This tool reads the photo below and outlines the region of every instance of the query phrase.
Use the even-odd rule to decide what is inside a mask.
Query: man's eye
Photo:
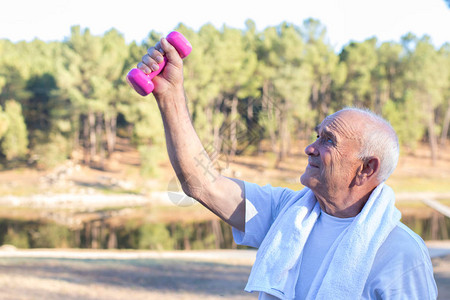
[[[334,144],[334,140],[330,137],[328,137],[324,136],[322,140],[323,143],[327,142],[326,143]],[[318,135],[316,136],[316,140],[319,140],[321,137],[322,136]]]

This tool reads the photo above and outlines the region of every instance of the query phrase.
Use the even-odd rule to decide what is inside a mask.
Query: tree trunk
[[[108,238],[107,247],[109,249],[116,249],[117,247],[117,236],[114,229],[111,227],[109,227],[109,234]]]
[[[248,125],[252,123],[254,116],[253,111],[254,101],[255,100],[251,99],[248,101],[247,110],[247,115],[248,121]]]
[[[280,163],[286,158],[289,145],[289,138],[288,121],[286,109],[287,105],[283,103],[283,112],[280,112],[280,116],[279,125],[280,123],[279,132],[279,142],[280,146],[279,147],[278,158],[276,163],[276,167],[278,168]]]
[[[436,240],[438,239],[439,225],[439,213],[434,211],[433,212],[431,218],[431,238],[432,240]]]
[[[441,236],[440,238],[444,240],[448,240],[449,237],[447,228],[446,223],[446,217],[444,215],[440,214],[439,215],[439,228],[441,228]]]
[[[277,153],[277,148],[276,146],[277,142],[277,138],[275,133],[275,129],[273,128],[272,124],[276,123],[278,119],[277,115],[277,111],[274,111],[273,104],[269,96],[269,84],[270,83],[266,82],[263,87],[263,113],[265,113],[268,120],[267,129],[269,133],[271,144],[272,152]]]
[[[322,78],[321,77],[320,98],[320,109],[321,115],[319,116],[319,120],[321,120],[327,116],[329,111],[329,106],[331,102],[330,88],[329,88],[331,84],[331,80],[330,75],[327,75]]]
[[[319,90],[316,82],[314,82],[311,88],[311,100],[312,108],[313,110],[317,109],[318,105],[319,97]]]
[[[222,143],[223,137],[220,136],[220,132],[221,124],[215,124],[214,120],[213,123],[213,147],[215,152],[220,153],[222,149]],[[222,113],[220,111],[220,104],[217,104],[223,101],[222,99],[218,99],[214,106],[214,115]]]
[[[216,249],[220,249],[221,244],[225,241],[224,240],[219,220],[215,219],[213,220],[211,220],[211,225],[212,229],[215,239],[215,247]]]
[[[435,127],[434,118],[434,111],[431,105],[431,99],[428,99],[428,118],[427,122],[428,130],[428,134],[432,163],[433,167],[436,163],[438,155],[438,145],[434,127]]]
[[[87,116],[83,116],[82,127],[83,125],[83,148],[84,164],[89,166],[91,158],[89,155],[89,125],[87,121]]]
[[[103,122],[103,118],[102,113],[97,113],[96,132],[96,136],[98,141],[98,150],[100,158],[100,166],[102,170],[104,169],[105,151],[104,137],[102,127]]]
[[[230,138],[231,146],[229,154],[232,160],[237,151],[237,146],[238,142],[237,137],[237,122],[238,114],[237,110],[238,102],[238,97],[234,96],[231,102],[231,115],[230,134]]]
[[[186,232],[183,237],[184,247],[183,251],[184,250],[191,250],[191,245],[189,240],[189,236],[186,235]]]
[[[201,137],[205,139],[204,144],[214,145],[214,137],[215,139],[214,133],[215,135],[213,124],[213,107],[210,105],[206,105],[205,110],[206,124],[205,124],[207,135],[207,136],[203,137]],[[200,109],[204,109],[202,108],[197,108]],[[211,139],[212,136],[212,141]]]
[[[80,120],[81,116],[77,114],[76,113],[73,117],[72,115],[72,120],[73,132],[74,132],[73,136],[73,140],[74,146],[72,150],[72,151],[77,152],[80,148]]]
[[[88,220],[88,222],[86,222],[84,227],[85,231],[85,246],[86,248],[90,248],[91,244],[91,224]]]
[[[117,116],[108,117],[105,115],[104,121],[106,137],[107,154],[108,158],[114,151],[116,140],[116,130]]]
[[[445,147],[446,145],[450,123],[450,100],[449,98],[448,103],[447,110],[444,118],[442,130],[441,138],[440,142],[441,146]]]
[[[76,248],[80,248],[82,247],[81,242],[81,229],[77,228],[76,230],[75,228],[74,235],[75,233],[74,239],[74,243]]]
[[[96,143],[95,124],[95,115],[93,112],[89,112],[88,115],[89,138],[89,143],[90,161],[91,161],[95,158],[96,152]]]
[[[380,115],[381,115],[382,109],[382,99],[381,101],[382,96],[382,92],[380,87],[378,85],[375,89],[375,99],[374,108],[374,112]]]
[[[390,66],[389,68],[388,77],[388,96],[390,100],[394,100],[394,87],[393,89],[394,84],[393,82],[396,75],[396,70],[394,67]]]
[[[92,236],[91,248],[94,249],[99,249],[99,241],[100,231],[99,222],[97,221],[93,221],[95,222],[92,222],[92,231],[91,238]]]

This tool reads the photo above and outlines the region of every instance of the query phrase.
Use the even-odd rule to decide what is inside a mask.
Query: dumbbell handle
[[[127,75],[127,82],[134,88],[136,92],[143,96],[145,96],[149,94],[153,91],[154,87],[152,80],[157,75],[162,71],[165,66],[167,62],[167,58],[164,56],[162,62],[158,64],[159,66],[158,70],[154,71],[149,74],[145,74],[144,72],[139,69],[135,68],[129,71]],[[166,38],[171,45],[175,47],[181,58],[188,56],[192,49],[192,47],[188,40],[179,32],[173,31]]]

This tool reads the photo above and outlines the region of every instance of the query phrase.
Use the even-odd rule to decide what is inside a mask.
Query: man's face
[[[363,125],[362,118],[360,114],[350,111],[338,112],[326,118],[320,125],[316,127],[317,135],[317,140],[305,148],[305,152],[308,156],[308,164],[304,173],[301,177],[301,183],[310,188],[317,196],[328,197],[336,197],[341,193],[347,191],[355,177],[358,167],[362,164],[361,160],[357,158],[361,146],[360,141]]]

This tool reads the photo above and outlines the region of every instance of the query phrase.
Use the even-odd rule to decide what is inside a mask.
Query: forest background
[[[430,168],[437,167],[446,156],[450,122],[450,42],[436,48],[426,35],[420,37],[407,33],[398,41],[380,42],[374,37],[361,42],[349,42],[338,54],[328,42],[326,28],[317,19],[306,19],[301,26],[286,22],[258,31],[253,20],[247,20],[245,30],[225,26],[217,28],[207,23],[196,32],[183,24],[174,29],[184,34],[193,46],[193,51],[185,60],[184,68],[186,93],[193,123],[215,167],[229,173],[232,163],[244,162],[250,165],[262,157],[271,162],[268,167],[279,170],[301,151],[301,147],[314,139],[314,127],[326,116],[346,106],[367,107],[389,120],[399,136],[402,156],[424,155],[430,162]],[[101,172],[118,171],[117,157],[126,148],[136,152],[138,159],[133,163],[138,174],[126,173],[125,177],[147,178],[153,183],[143,191],[142,186],[88,185],[103,193],[141,194],[166,189],[174,174],[167,175],[168,166],[162,123],[153,96],[141,97],[128,86],[125,79],[127,72],[140,61],[147,48],[155,44],[163,34],[152,30],[143,44],[126,43],[124,38],[115,28],[101,35],[92,35],[88,28],[73,26],[69,37],[62,41],[46,42],[37,39],[27,42],[0,41],[0,166],[4,174],[24,174],[32,169],[43,176],[68,163]],[[111,210],[102,209],[103,217],[84,218],[81,225],[59,226],[54,217],[39,218],[21,215],[21,222],[5,214],[2,222],[0,242],[14,244],[20,247],[58,247],[65,246],[103,248],[159,248],[233,247],[229,232],[219,223],[197,224],[177,235],[184,225],[145,226],[147,218],[113,222]],[[1,194],[25,196],[42,191],[33,184],[14,186],[2,183]],[[436,182],[439,190],[449,190],[447,178]],[[229,175],[239,177],[240,173],[235,170]],[[292,182],[280,182],[286,186],[293,187]],[[199,164],[205,153],[199,153]]]
[[[397,42],[379,42],[374,38],[359,42],[351,42],[336,54],[326,40],[326,29],[318,20],[309,19],[301,26],[285,23],[257,32],[254,24],[250,19],[245,30],[224,27],[219,29],[207,24],[195,32],[181,24],[177,29],[192,42],[194,50],[185,62],[185,85],[193,122],[204,144],[211,144],[215,151],[233,156],[242,152],[240,144],[247,145],[246,151],[259,151],[262,140],[269,139],[271,148],[281,161],[288,155],[292,139],[310,140],[314,127],[327,115],[345,106],[367,107],[387,118],[397,131],[403,151],[413,152],[420,141],[429,143],[430,155],[434,161],[448,140],[450,119],[450,43],[445,44],[436,50],[428,36],[418,37],[408,33]],[[114,28],[101,36],[92,36],[88,28],[72,27],[70,37],[61,42],[45,42],[38,40],[14,43],[4,40],[0,40],[0,155],[2,168],[9,168],[26,165],[42,168],[52,167],[73,156],[77,150],[83,153],[82,164],[90,165],[99,159],[100,164],[113,153],[117,136],[127,138],[140,150],[141,154],[162,152],[164,145],[161,122],[154,101],[137,96],[126,83],[125,75],[162,35],[152,30],[144,44],[126,44],[123,37]],[[151,175],[151,170],[157,159],[145,160],[149,167],[142,172]],[[245,125],[246,135],[238,135],[240,127]],[[256,129],[258,133],[257,139],[252,134]]]

